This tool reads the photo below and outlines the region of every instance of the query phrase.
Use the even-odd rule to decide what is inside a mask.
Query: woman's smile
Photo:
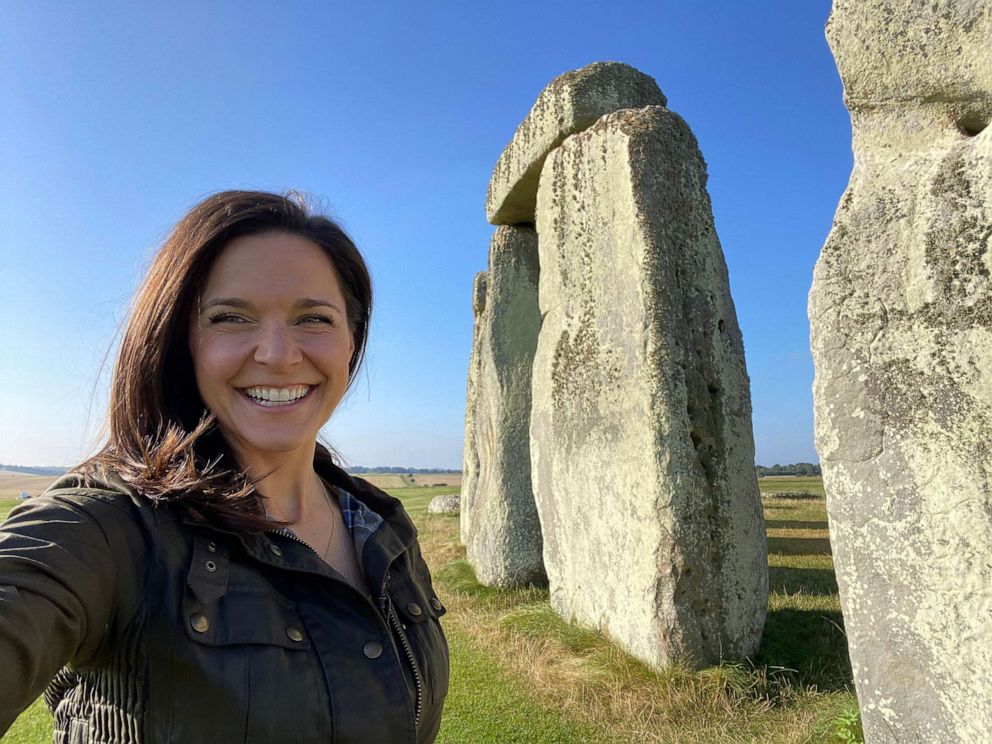
[[[241,392],[251,401],[263,407],[270,408],[286,408],[299,401],[303,400],[315,386],[307,385],[295,385],[288,387],[276,387],[254,386],[242,389]]]

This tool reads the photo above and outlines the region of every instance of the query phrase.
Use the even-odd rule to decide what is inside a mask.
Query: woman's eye
[[[223,312],[208,317],[211,325],[221,324],[242,323],[248,322],[247,319],[237,314]]]
[[[309,314],[301,318],[300,322],[304,324],[320,324],[333,325],[334,323],[333,319],[329,316],[318,314]]]

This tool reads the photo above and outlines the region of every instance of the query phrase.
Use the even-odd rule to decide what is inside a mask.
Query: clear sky
[[[472,276],[485,268],[491,230],[483,213],[487,185],[495,161],[543,87],[556,75],[598,60],[623,60],[653,77],[696,134],[710,171],[709,188],[745,344],[752,389],[757,463],[814,461],[806,300],[813,266],[851,169],[850,128],[840,83],[823,34],[830,0],[644,0],[640,2],[297,2],[190,0],[166,3],[10,0],[0,5],[0,389],[0,463],[69,465],[91,451],[103,416],[111,350],[132,294],[157,245],[183,212],[208,193],[229,188],[300,189],[319,197],[353,235],[371,265],[378,298],[365,371],[325,432],[351,465],[461,467],[465,384],[471,340]]]

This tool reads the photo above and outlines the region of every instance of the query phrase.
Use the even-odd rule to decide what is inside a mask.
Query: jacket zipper
[[[387,571],[384,577],[380,599],[380,606],[386,614],[391,625],[400,642],[409,663],[414,679],[416,691],[415,718],[415,726],[419,725],[419,720],[421,715],[423,699],[423,682],[420,670],[403,629],[402,624],[396,614],[391,601],[386,592],[386,588],[391,574]]]
[[[392,628],[399,639],[410,666],[415,684],[416,692],[415,715],[415,726],[418,726],[422,710],[423,696],[423,682],[420,670],[403,629],[402,623],[396,615],[386,591],[390,576],[387,570],[383,580],[380,602],[381,610],[385,613]],[[304,545],[319,556],[314,548],[290,530],[284,528],[277,530],[273,530],[269,533],[284,536]]]
[[[283,528],[276,530],[270,530],[269,534],[275,534],[289,538],[297,542],[302,544],[319,556],[321,555],[308,543],[291,531],[285,528]]]

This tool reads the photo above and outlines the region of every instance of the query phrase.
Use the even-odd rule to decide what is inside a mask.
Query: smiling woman
[[[347,321],[346,302],[333,266],[319,246],[302,237],[282,232],[240,236],[229,242],[211,270],[190,323],[189,344],[198,389],[208,409],[217,417],[222,433],[241,461],[262,474],[273,459],[301,458],[309,465],[318,430],[328,419],[348,388],[349,364],[356,346]]]
[[[37,498],[14,510],[0,530],[0,734],[43,689],[55,717],[55,741],[165,742],[265,741],[306,742],[434,741],[448,684],[448,650],[438,619],[444,613],[416,541],[416,532],[399,502],[338,468],[316,435],[338,405],[362,361],[372,301],[370,278],[360,253],[339,227],[295,198],[257,192],[223,192],[201,202],[179,223],[157,256],[137,296],[115,367],[109,419],[109,440],[99,454]]]

